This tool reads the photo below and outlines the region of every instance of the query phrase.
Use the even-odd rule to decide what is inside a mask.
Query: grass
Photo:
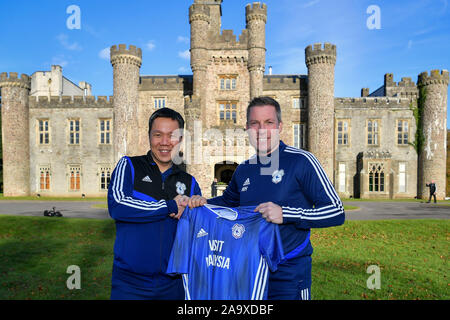
[[[450,222],[446,220],[390,220],[388,221],[348,221],[341,227],[313,230],[311,238],[314,247],[313,262],[313,279],[312,294],[314,299],[449,299],[448,262],[448,246]],[[41,217],[0,216],[0,299],[109,299],[110,283],[115,232],[114,222],[110,220],[78,219],[57,219]],[[66,286],[66,281],[70,275],[66,272],[68,265],[78,265],[81,270],[81,290],[69,290]],[[366,272],[369,265],[378,265],[381,271],[381,290],[369,290],[365,284],[369,276]]]
[[[113,243],[115,235],[115,228],[112,220],[79,219],[60,219],[39,217],[0,216],[0,300],[5,299],[109,299],[111,271],[113,258]],[[69,290],[66,286],[66,281],[70,274],[65,273],[69,265],[78,265],[81,270],[81,290]]]
[[[312,291],[314,299],[442,299],[446,300],[450,298],[449,291],[449,282],[447,276],[449,268],[448,261],[450,226],[449,220],[385,220],[383,221],[346,221],[344,225],[340,227],[313,230],[311,240],[314,247],[313,262],[313,282]],[[365,272],[370,265],[376,265],[380,268],[381,280],[381,290],[371,290],[367,288],[367,279],[372,275]]]

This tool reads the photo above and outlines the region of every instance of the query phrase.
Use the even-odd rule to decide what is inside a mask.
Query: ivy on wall
[[[423,132],[423,115],[424,105],[426,97],[426,88],[422,86],[419,89],[419,97],[417,101],[417,106],[414,106],[412,102],[410,104],[410,108],[413,112],[414,118],[415,118],[416,126],[415,141],[408,143],[413,146],[418,156],[420,155],[423,149],[423,145],[425,140]]]

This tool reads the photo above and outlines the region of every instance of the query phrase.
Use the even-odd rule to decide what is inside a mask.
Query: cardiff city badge
[[[284,174],[284,170],[282,168],[281,170],[277,170],[272,173],[272,182],[276,184],[277,184],[281,181]]]
[[[176,192],[181,195],[183,195],[184,194],[186,189],[186,185],[185,184],[178,181],[176,184]]]
[[[245,232],[245,228],[244,225],[240,224],[234,224],[232,228],[232,236],[236,239],[238,239],[242,237],[244,232]]]

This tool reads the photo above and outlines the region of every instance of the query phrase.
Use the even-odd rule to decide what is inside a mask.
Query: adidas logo
[[[198,238],[208,235],[208,234],[202,227],[199,232],[197,234],[197,238]]]
[[[241,192],[243,192],[247,191],[249,184],[250,186],[250,181],[248,177],[245,181],[241,190]]]
[[[152,182],[152,181],[148,175],[146,176],[142,179],[142,181],[147,182]]]

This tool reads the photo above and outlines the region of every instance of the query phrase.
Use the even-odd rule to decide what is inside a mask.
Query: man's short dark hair
[[[172,109],[168,108],[162,108],[157,110],[150,116],[148,126],[148,133],[150,134],[151,130],[154,120],[161,117],[164,118],[169,118],[178,122],[179,126],[179,127],[182,131],[184,127],[184,120],[180,113]]]
[[[269,105],[275,107],[278,123],[282,122],[281,117],[281,108],[278,102],[274,99],[270,97],[266,96],[259,96],[261,97],[256,97],[251,100],[247,108],[247,122],[248,124],[250,114],[250,110],[252,107]]]

